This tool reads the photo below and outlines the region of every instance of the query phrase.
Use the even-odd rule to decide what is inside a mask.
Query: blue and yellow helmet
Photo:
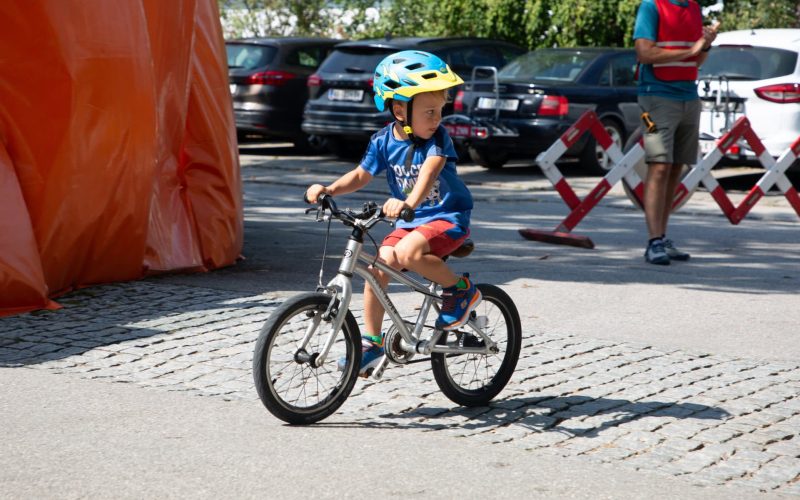
[[[376,67],[373,85],[375,106],[382,112],[385,108],[385,100],[392,99],[408,102],[418,93],[447,89],[463,83],[462,79],[450,69],[444,61],[431,53],[413,50],[408,50],[391,54],[382,60]]]

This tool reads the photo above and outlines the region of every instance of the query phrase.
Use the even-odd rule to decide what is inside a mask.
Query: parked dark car
[[[350,156],[361,151],[371,135],[392,120],[389,111],[379,112],[374,105],[372,87],[375,66],[387,55],[400,50],[417,49],[433,53],[443,59],[464,80],[468,80],[475,66],[503,66],[509,61],[526,52],[522,47],[504,41],[476,38],[395,38],[345,42],[338,45],[308,82],[310,96],[305,111],[302,128],[307,133],[325,137],[329,147],[333,152],[342,156]],[[444,109],[444,114],[452,113],[452,103]]]
[[[250,136],[283,138],[293,142],[300,148],[308,147],[308,136],[301,131],[302,113],[308,97],[306,80],[341,40],[317,38],[259,38],[227,41],[226,45],[230,87],[238,136],[242,140]]]
[[[518,58],[500,70],[497,76],[497,88],[493,78],[477,80],[466,84],[464,90],[456,96],[456,112],[467,116],[460,116],[451,122],[475,126],[480,133],[456,141],[467,146],[471,157],[477,163],[488,168],[500,168],[511,158],[534,158],[549,147],[587,110],[592,109],[597,113],[605,128],[620,147],[641,122],[635,83],[636,58],[634,49],[596,48],[560,48],[536,50]],[[582,168],[594,173],[604,173],[608,167],[608,158],[589,134],[585,134],[565,155],[579,158]]]

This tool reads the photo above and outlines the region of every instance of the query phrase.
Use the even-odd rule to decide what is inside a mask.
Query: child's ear
[[[392,100],[392,113],[395,118],[400,121],[406,121],[405,116],[406,111],[406,107],[405,103],[396,100]]]

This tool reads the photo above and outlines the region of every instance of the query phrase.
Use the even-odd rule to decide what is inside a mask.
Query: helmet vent
[[[399,64],[407,60],[404,58],[397,58],[392,60],[392,64]]]
[[[410,71],[420,68],[424,66],[422,63],[421,63],[418,62],[405,67],[407,68],[406,69]]]
[[[401,84],[395,81],[391,80],[388,80],[383,84],[387,87],[394,90],[398,88],[402,85]]]
[[[423,75],[422,74],[422,78],[427,79],[432,79],[437,77],[436,73],[427,73]]]

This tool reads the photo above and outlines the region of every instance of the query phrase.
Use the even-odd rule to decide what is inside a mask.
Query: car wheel
[[[637,142],[643,147],[642,138],[642,128],[638,127],[630,136],[623,147],[623,155],[632,149]],[[628,186],[627,182],[623,182],[623,188],[627,196],[637,209],[644,210],[640,201],[633,191],[632,187]],[[647,166],[643,157],[633,166],[636,172],[643,182],[646,180],[647,172]],[[697,185],[689,195],[684,198],[679,205],[673,208],[672,212],[675,212],[685,204],[696,190]],[[690,166],[684,165],[682,172],[682,178],[690,171]]]
[[[501,169],[508,160],[508,154],[504,152],[477,149],[473,147],[469,147],[468,150],[469,155],[473,162],[477,163],[479,165],[488,169]]]
[[[592,136],[587,142],[581,154],[580,162],[583,169],[589,173],[599,175],[604,175],[613,167],[607,154],[604,149],[600,146]],[[624,133],[621,126],[615,121],[611,119],[601,119],[602,124],[607,133],[611,136],[612,140],[621,149],[623,145]]]
[[[293,141],[294,146],[297,151],[301,153],[313,154],[317,154],[325,150],[325,144],[323,139],[319,136],[302,134],[304,135],[296,137]]]

